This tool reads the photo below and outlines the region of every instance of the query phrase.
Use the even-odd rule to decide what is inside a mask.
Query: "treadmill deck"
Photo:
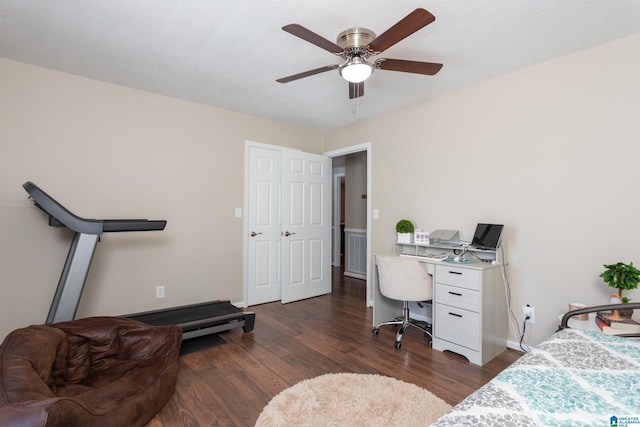
[[[255,312],[246,312],[234,306],[228,301],[217,301],[209,302],[182,306],[133,314],[127,315],[125,317],[155,326],[170,325],[177,325],[183,329],[183,339],[187,339],[231,329],[241,326],[245,332],[249,332],[253,329],[255,321]]]

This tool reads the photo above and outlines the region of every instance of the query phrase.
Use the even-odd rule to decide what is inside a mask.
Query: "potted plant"
[[[411,243],[414,230],[414,226],[412,222],[403,218],[402,220],[398,221],[396,225],[396,231],[398,234],[398,243]]]
[[[610,295],[612,299],[616,297],[623,303],[629,303],[629,297],[622,297],[622,290],[632,290],[638,288],[638,284],[640,283],[640,271],[631,262],[628,264],[619,262],[614,264],[604,265],[605,271],[600,274],[600,278],[611,287],[618,289],[618,293]]]

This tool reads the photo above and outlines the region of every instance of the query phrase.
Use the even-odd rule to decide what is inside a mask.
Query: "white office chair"
[[[396,300],[403,301],[403,317],[399,317],[392,321],[382,322],[373,329],[373,334],[378,335],[380,326],[389,325],[400,325],[394,345],[395,348],[400,348],[403,334],[407,327],[412,326],[432,337],[430,324],[424,327],[410,317],[409,310],[409,301],[419,302],[433,300],[433,283],[432,278],[420,261],[410,258],[403,258],[396,256],[375,255],[378,272],[379,287],[381,294],[388,298]]]

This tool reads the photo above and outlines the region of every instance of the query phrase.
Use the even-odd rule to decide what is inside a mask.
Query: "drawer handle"
[[[449,271],[450,274],[462,275],[464,273],[460,272],[454,271]]]
[[[449,316],[450,315],[457,317],[462,318],[462,315],[460,314],[449,312]]]
[[[458,296],[462,296],[462,294],[460,293],[458,293],[450,291],[448,293],[451,295]]]

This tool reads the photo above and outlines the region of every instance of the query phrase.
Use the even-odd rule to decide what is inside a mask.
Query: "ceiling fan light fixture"
[[[369,63],[365,60],[360,57],[354,57],[347,61],[344,65],[340,66],[339,71],[340,75],[346,80],[351,83],[359,83],[365,81],[372,73],[374,68],[372,64]]]

